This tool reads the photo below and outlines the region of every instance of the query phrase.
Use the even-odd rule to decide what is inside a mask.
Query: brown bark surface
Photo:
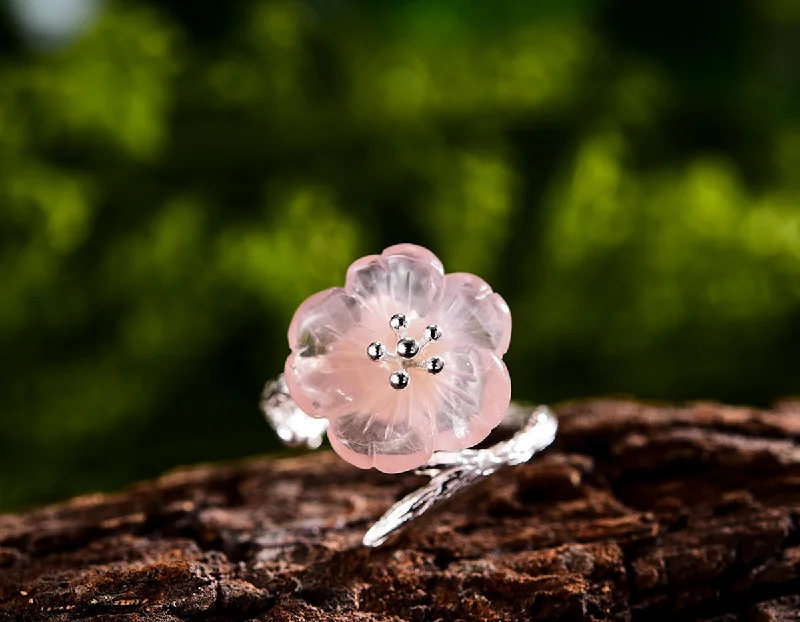
[[[205,466],[172,473],[114,496],[94,495],[23,514],[0,516],[0,620],[126,622],[335,620],[339,621],[512,620],[709,620],[800,621],[800,403],[783,403],[770,412],[700,403],[678,408],[607,400],[564,405],[558,410],[562,427],[555,447],[528,463],[492,476],[471,495],[457,499],[394,543],[372,551],[359,545],[364,530],[398,498],[423,481],[414,475],[390,476],[357,470],[327,453],[229,466]]]

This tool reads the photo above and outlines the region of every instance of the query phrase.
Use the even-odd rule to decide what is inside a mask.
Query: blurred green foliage
[[[800,370],[800,5],[793,0],[735,0],[719,6],[686,0],[521,2],[268,0],[187,2],[111,1],[75,42],[41,52],[8,38],[0,53],[0,508],[7,509],[120,485],[182,463],[238,458],[277,448],[256,408],[262,382],[282,369],[287,321],[304,296],[341,282],[349,261],[401,240],[424,244],[440,255],[449,271],[476,271],[510,303],[516,327],[508,359],[517,398],[552,401],[617,391],[655,399],[711,398],[758,404],[798,391]]]

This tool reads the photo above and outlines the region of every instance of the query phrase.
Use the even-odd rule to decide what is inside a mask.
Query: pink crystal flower
[[[511,319],[507,303],[480,278],[466,273],[445,274],[440,260],[427,249],[407,243],[389,247],[382,254],[363,257],[349,267],[344,288],[329,288],[306,299],[298,308],[289,326],[288,339],[292,351],[285,364],[285,379],[295,403],[311,417],[329,419],[328,437],[334,449],[342,458],[360,468],[374,468],[391,474],[422,466],[436,450],[461,450],[482,441],[502,419],[510,403],[511,381],[502,358],[510,343]]]

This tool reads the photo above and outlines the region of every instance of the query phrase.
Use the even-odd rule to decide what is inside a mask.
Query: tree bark
[[[365,529],[401,496],[423,481],[413,474],[391,476],[355,469],[326,452],[285,459],[265,459],[232,466],[205,466],[174,472],[116,495],[94,495],[26,513],[0,516],[0,620],[127,622],[333,620],[337,621],[512,620],[703,620],[719,622],[800,620],[800,403],[785,402],[768,411],[701,403],[684,406],[651,406],[618,399],[567,404],[558,409],[561,426],[556,445],[531,462],[491,476],[470,495],[457,498],[389,545],[370,551],[359,544]]]

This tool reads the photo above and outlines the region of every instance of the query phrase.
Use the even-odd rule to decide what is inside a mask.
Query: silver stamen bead
[[[409,374],[404,371],[396,371],[391,373],[390,378],[390,385],[395,389],[399,390],[404,389],[408,386],[410,382],[410,378]]]
[[[396,348],[396,353],[401,357],[405,359],[413,359],[419,352],[419,346],[416,340],[408,338],[398,340]]]
[[[442,358],[437,356],[435,356],[428,359],[425,364],[425,367],[428,372],[435,375],[441,372],[444,368],[444,362]]]
[[[405,331],[408,327],[408,322],[406,316],[403,314],[399,313],[392,316],[390,320],[390,326],[394,332]]]
[[[380,342],[372,342],[367,349],[367,354],[370,359],[374,361],[380,360],[386,354],[386,349],[384,345]]]
[[[438,341],[442,336],[442,330],[437,324],[433,324],[426,327],[423,332],[423,340],[427,342]]]

